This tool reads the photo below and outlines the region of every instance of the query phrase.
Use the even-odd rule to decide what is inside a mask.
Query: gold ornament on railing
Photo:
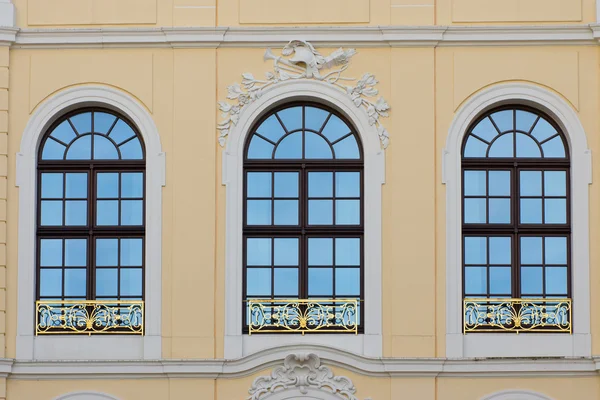
[[[359,318],[358,299],[316,299],[312,300],[298,299],[248,299],[249,334],[272,332],[295,332],[304,334],[308,332],[344,332],[358,334]]]
[[[517,333],[530,331],[541,332],[559,332],[572,333],[571,314],[571,299],[534,298],[522,299],[500,298],[472,298],[464,300],[464,333],[488,331],[508,331]]]
[[[111,301],[89,300],[82,301],[65,300],[47,301],[36,301],[36,335],[49,334],[130,334],[144,335],[144,301]]]

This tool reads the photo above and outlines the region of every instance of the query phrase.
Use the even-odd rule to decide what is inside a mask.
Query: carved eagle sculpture
[[[294,55],[288,61],[289,63],[302,68],[306,68],[305,75],[308,78],[321,78],[319,70],[347,64],[352,56],[357,52],[353,49],[349,49],[345,50],[342,48],[337,49],[328,56],[324,57],[316,50],[312,44],[302,40],[292,40],[282,49],[282,55],[287,56]]]

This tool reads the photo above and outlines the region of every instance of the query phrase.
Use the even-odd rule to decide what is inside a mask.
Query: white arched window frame
[[[384,151],[381,146],[376,127],[369,125],[368,118],[364,110],[357,107],[345,93],[327,83],[310,80],[296,80],[283,82],[264,91],[259,99],[244,107],[237,124],[231,130],[223,157],[223,183],[226,187],[226,222],[225,321],[224,358],[238,358],[278,346],[303,345],[322,345],[341,349],[357,354],[377,357],[382,355],[382,311],[381,286],[382,272],[381,215],[382,201],[381,192],[385,177]],[[308,100],[329,106],[344,114],[354,125],[362,142],[364,154],[364,208],[365,212],[364,241],[365,311],[364,334],[308,334],[303,336],[286,334],[259,334],[250,336],[242,334],[242,247],[243,173],[244,143],[253,123],[261,116],[274,106],[297,100]]]
[[[506,391],[498,392],[494,394],[483,397],[481,400],[553,400],[545,395],[529,391],[521,390],[508,390]]]
[[[33,113],[22,135],[20,150],[16,158],[16,185],[19,189],[18,244],[18,307],[16,349],[16,359],[28,360],[127,359],[161,359],[161,249],[162,187],[165,183],[165,156],[162,152],[158,131],[148,111],[129,95],[110,87],[85,85],[64,90],[46,99]],[[145,279],[145,336],[123,335],[57,335],[35,336],[35,257],[36,175],[38,147],[45,132],[54,121],[71,110],[89,106],[100,106],[108,108],[126,116],[135,124],[144,140],[146,151],[146,235],[145,258],[146,262]]]
[[[555,93],[536,85],[525,83],[507,83],[493,86],[479,92],[464,102],[457,112],[449,130],[446,147],[443,151],[442,179],[446,186],[446,356],[450,358],[471,357],[584,356],[591,356],[590,309],[589,264],[589,210],[588,187],[592,178],[591,152],[587,146],[586,134],[576,112],[565,100]],[[502,333],[470,333],[463,336],[462,278],[461,183],[461,155],[462,143],[469,125],[479,116],[489,109],[506,104],[523,104],[539,109],[550,115],[562,129],[569,144],[571,165],[572,275],[573,309],[573,335],[549,333],[528,333],[519,335]]]
[[[55,400],[118,400],[117,398],[103,393],[91,392],[76,392],[58,396]]]

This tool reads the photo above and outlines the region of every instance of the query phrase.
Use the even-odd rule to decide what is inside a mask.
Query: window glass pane
[[[513,122],[513,110],[505,110],[499,111],[494,113],[489,116],[494,122],[500,132],[512,131],[514,127]]]
[[[510,223],[510,199],[501,199],[493,198],[489,200],[489,213],[490,211],[489,219],[489,223]]]
[[[549,196],[566,196],[566,171],[544,171],[544,195]]]
[[[121,224],[130,226],[133,225],[143,225],[143,200],[122,200],[121,203]]]
[[[565,150],[564,145],[561,138],[558,136],[542,144],[542,148],[544,152],[544,157],[551,158],[565,158]]]
[[[537,143],[530,137],[526,135],[521,133],[516,133],[516,157],[526,157],[534,158],[541,157],[541,152],[539,147]]]
[[[544,118],[540,118],[531,133],[538,141],[542,141],[556,134],[557,132]]]
[[[65,266],[87,266],[87,239],[65,239]]]
[[[40,296],[45,297],[62,297],[62,269],[50,269],[42,268],[40,271]]]
[[[465,247],[465,251],[464,258],[466,264],[487,264],[487,237],[465,237],[464,239]]]
[[[316,131],[320,131],[327,117],[330,113],[329,112],[319,108],[306,106],[305,109],[305,129],[311,129]]]
[[[97,173],[97,198],[118,198],[118,191],[119,173]]]
[[[308,223],[312,225],[331,225],[333,222],[333,200],[309,200],[308,205]]]
[[[308,277],[308,292],[309,296],[333,296],[333,272],[332,268],[309,268]]]
[[[340,159],[360,159],[360,153],[356,139],[354,135],[351,135],[333,145],[335,153],[335,158]]]
[[[43,200],[41,203],[41,224],[47,226],[57,226],[62,225],[63,209],[63,201],[57,201]]]
[[[97,218],[96,225],[118,225],[118,200],[98,200],[97,203]]]
[[[540,199],[521,199],[520,204],[521,208],[520,213],[520,217],[521,223],[533,223],[538,224],[542,223],[542,212],[541,208],[542,200]]]
[[[84,112],[86,113],[81,113],[74,116],[70,117],[71,122],[79,134],[89,133],[92,131],[91,126],[92,125],[91,118],[91,112]]]
[[[288,131],[289,132],[302,128],[302,107],[298,106],[299,107],[291,107],[277,112],[277,114],[281,120]]]
[[[119,120],[114,127],[110,133],[109,136],[115,143],[120,144],[131,137],[135,136],[135,132],[131,128],[129,125],[122,120]]]
[[[336,296],[360,296],[360,268],[337,268],[335,276],[335,292]]]
[[[271,197],[272,175],[270,172],[247,172],[247,197]]]
[[[520,110],[516,110],[516,129],[527,133],[530,131],[533,125],[537,118],[537,115],[526,111]]]
[[[542,264],[542,237],[521,237],[520,242],[521,264]]]
[[[490,295],[511,295],[511,270],[510,265],[506,267],[490,267]]]
[[[41,239],[40,258],[40,264],[42,267],[47,266],[63,266],[63,257],[62,253],[63,249],[62,244],[63,243],[62,239]]]
[[[99,112],[94,112],[94,132],[99,133],[105,134],[109,131],[116,119],[115,116],[107,113]]]
[[[272,152],[274,147],[272,144],[257,136],[253,136],[249,144],[247,157],[250,159],[272,159]]]
[[[143,198],[143,173],[139,172],[133,173],[121,173],[121,197],[126,198]]]
[[[299,261],[298,257],[299,251],[298,247],[299,243],[299,238],[274,238],[274,265],[279,266],[295,266],[299,265]],[[268,257],[267,261],[271,259]],[[268,265],[269,261],[265,264]],[[257,240],[263,240],[262,238]]]
[[[269,296],[271,293],[271,268],[247,268],[247,296]]]
[[[333,265],[333,238],[308,238],[308,265],[312,266],[329,265]]]
[[[51,139],[47,139],[45,142],[43,151],[42,152],[42,160],[61,160],[64,158],[66,147],[63,145]]]
[[[543,287],[542,276],[542,267],[521,267],[521,291],[523,295],[541,295]]]
[[[506,265],[511,264],[511,237],[489,237],[489,253],[490,251],[489,259],[490,257],[489,264],[500,264]]]
[[[542,196],[542,188],[541,171],[520,171],[520,196]]]
[[[247,225],[271,225],[271,200],[247,200]]]
[[[275,115],[271,115],[257,128],[256,132],[270,140],[276,143],[279,139],[285,135],[285,132],[279,121]]]
[[[338,266],[360,266],[360,238],[336,238],[335,241],[335,264]]]
[[[113,143],[102,135],[94,135],[94,149],[93,151],[94,155],[94,159],[101,159],[105,160],[107,159],[114,160],[119,159],[119,155],[116,148]]]
[[[510,196],[510,171],[489,171],[489,196]]]
[[[54,129],[50,135],[55,138],[68,145],[72,141],[76,138],[76,135],[68,121],[65,120],[61,123]],[[57,143],[51,140],[48,140],[47,143],[52,142]],[[64,147],[62,147],[63,151],[64,153]]]
[[[75,201],[71,200],[65,202],[65,225],[74,226],[83,226],[87,225],[87,201],[83,200],[79,200]]]
[[[275,268],[274,273],[274,296],[298,296],[298,269],[294,268]]]
[[[142,238],[122,238],[121,241],[120,266],[142,266]]]
[[[65,296],[86,296],[86,270],[80,268],[78,269],[65,269]]]
[[[322,133],[331,143],[342,137],[350,133],[351,129],[338,117],[334,115],[332,115],[323,129]]]
[[[567,264],[567,237],[545,237],[545,244],[544,248],[545,252],[545,264]]]
[[[548,295],[567,295],[567,267],[547,267],[545,271],[546,285],[545,290]]]
[[[331,148],[324,138],[314,133],[310,132],[305,132],[305,158],[310,159],[329,159],[333,158]]]
[[[42,183],[41,188],[41,194],[42,198],[63,198],[63,173],[42,173],[41,179]]]
[[[486,198],[464,198],[464,223],[486,223]]]
[[[114,238],[109,239],[96,239],[96,266],[118,266],[118,239]]]
[[[121,277],[120,284],[120,295],[125,296],[135,296],[142,297],[142,268],[126,268],[120,270]]]
[[[82,136],[75,140],[71,145],[67,151],[66,155],[66,159],[71,160],[87,160],[91,159],[91,135],[86,136]]]
[[[96,270],[96,296],[117,296],[118,276],[118,270],[115,268],[101,268]]]
[[[490,142],[498,135],[498,131],[493,125],[490,119],[486,117],[475,126],[472,130],[473,133],[484,140]],[[482,143],[481,141],[478,142]]]
[[[356,225],[360,224],[360,200],[336,200],[336,224],[341,225]]]
[[[119,151],[120,149],[122,159],[139,159],[137,160],[143,159],[143,154],[141,145],[139,139],[135,138],[119,146]]]
[[[486,153],[489,145],[472,136],[467,139],[464,150],[464,158],[481,158],[486,157]]]
[[[294,198],[298,198],[298,172],[275,172],[275,184],[274,193],[275,197]]]
[[[308,197],[333,197],[333,172],[309,172],[308,175],[309,184],[308,185]]]
[[[486,171],[482,171],[464,170],[464,194],[467,196],[486,196]]]
[[[246,247],[247,251],[247,266],[267,266],[271,265],[271,238],[248,238]]]
[[[497,138],[491,145],[489,151],[489,157],[514,157],[513,140],[513,133],[507,133]]]
[[[336,181],[335,190],[335,195],[338,197],[360,197],[360,172],[336,172],[335,181]]]
[[[298,225],[298,200],[274,200],[274,225]]]
[[[545,223],[566,224],[566,199],[545,199],[545,211],[544,209],[545,217]]]
[[[87,190],[88,192],[87,183],[87,173],[66,173],[66,198],[79,198],[83,199],[87,198]]]
[[[278,145],[275,151],[275,159],[302,159],[302,132],[295,132],[285,137]]]
[[[470,295],[483,295],[487,293],[487,274],[486,267],[470,267],[465,267],[465,294]]]

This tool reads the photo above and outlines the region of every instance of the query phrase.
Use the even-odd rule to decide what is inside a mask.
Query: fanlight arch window
[[[312,103],[294,103],[275,109],[257,123],[246,141],[244,165],[244,222],[243,226],[244,248],[244,300],[243,327],[257,331],[264,329],[301,330],[300,314],[313,312],[315,317],[322,312],[336,314],[328,327],[309,319],[305,330],[360,330],[360,312],[364,294],[363,285],[363,206],[363,160],[361,143],[352,125],[334,110]],[[305,302],[291,305],[277,302],[277,299],[300,300]],[[254,308],[251,301],[264,301]],[[278,311],[278,318],[270,318]]]
[[[112,329],[138,333],[142,332],[142,303],[144,296],[145,189],[145,159],[142,139],[133,124],[115,112],[99,108],[77,110],[62,117],[48,129],[41,142],[38,158],[37,205],[37,259],[36,294],[38,302],[37,333],[45,333],[60,329],[66,331],[90,331],[91,327],[86,325],[91,315],[99,315],[98,303],[106,319],[94,321],[93,331]],[[65,316],[67,321],[52,319],[52,314]],[[114,307],[107,315],[106,305]],[[67,310],[71,306],[80,311]]]
[[[570,211],[570,167],[568,145],[560,128],[546,115],[535,109],[519,106],[508,106],[489,111],[471,125],[464,140],[462,161],[463,229],[463,292],[465,299],[465,329],[499,329],[518,330],[545,329],[570,330],[570,236],[571,232]],[[544,320],[534,317],[536,310],[553,313],[553,317]],[[481,302],[485,298],[506,301],[502,306],[500,302]],[[516,323],[516,318],[507,318],[510,313],[515,316],[521,315],[524,319]],[[486,314],[498,312],[497,317],[491,318]],[[546,299],[557,299],[557,303],[553,303]],[[471,303],[468,299],[481,299]]]

